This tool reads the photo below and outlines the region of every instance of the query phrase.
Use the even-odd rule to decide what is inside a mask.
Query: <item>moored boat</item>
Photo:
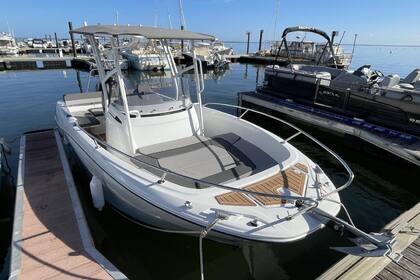
[[[17,55],[19,51],[19,47],[17,45],[15,40],[12,35],[13,34],[3,32],[1,33],[0,34],[0,55]]]
[[[84,27],[71,31],[85,36],[95,45],[95,36],[110,36],[112,48],[118,49],[116,36],[140,36],[160,41],[169,63],[173,87],[155,88],[145,84],[137,84],[130,89],[125,82],[118,63],[106,72],[102,66],[99,50],[94,45],[93,49],[103,92],[66,95],[56,106],[56,120],[61,132],[93,177],[90,185],[93,198],[97,208],[103,207],[105,201],[127,216],[141,223],[162,229],[173,230],[203,231],[211,237],[219,241],[237,244],[247,240],[281,243],[296,241],[322,228],[328,220],[339,224],[372,245],[367,251],[370,255],[387,253],[392,238],[375,236],[364,233],[336,217],[341,207],[339,191],[349,186],[353,178],[351,170],[339,156],[309,135],[284,121],[260,112],[245,108],[239,117],[214,109],[220,106],[234,108],[239,106],[215,103],[203,105],[202,98],[204,87],[202,65],[192,48],[193,64],[178,72],[169,45],[169,40],[213,40],[214,36],[186,31],[146,27],[101,25]],[[322,147],[341,163],[349,175],[344,185],[336,186],[319,165],[288,142],[299,135],[305,135]],[[293,127],[298,131],[288,138],[284,139],[244,119],[244,115],[252,111]],[[191,101],[187,81],[181,77],[183,72],[194,70],[197,104]]]

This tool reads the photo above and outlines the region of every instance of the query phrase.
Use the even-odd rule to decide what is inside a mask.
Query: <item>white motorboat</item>
[[[223,42],[218,40],[217,40],[212,43],[212,45],[213,51],[222,55],[233,55],[233,49],[225,46]]]
[[[85,36],[91,41],[103,92],[64,95],[64,101],[56,102],[56,120],[61,132],[92,176],[90,187],[95,206],[100,209],[104,206],[104,201],[125,215],[142,224],[161,229],[208,233],[211,238],[224,242],[239,244],[244,240],[249,240],[279,243],[299,240],[324,227],[326,221],[331,221],[359,236],[362,241],[373,245],[359,252],[366,252],[371,256],[389,251],[390,238],[381,238],[364,233],[337,217],[341,207],[339,192],[350,184],[353,178],[352,172],[342,159],[309,135],[298,129],[296,133],[288,138],[283,139],[243,118],[248,112],[258,113],[284,124],[288,123],[269,115],[245,108],[239,117],[214,109],[218,106],[238,108],[238,106],[215,103],[203,105],[202,98],[204,87],[202,65],[192,48],[193,64],[178,72],[169,45],[169,40],[213,40],[213,36],[187,31],[147,27],[99,25],[82,27],[71,31]],[[101,62],[101,57],[94,36],[110,36],[113,51],[118,55],[117,36],[141,36],[160,41],[169,64],[173,87],[156,88],[143,83],[128,89],[117,61],[113,70],[105,71]],[[327,150],[342,164],[349,174],[348,181],[337,187],[316,163],[288,142],[299,135],[305,135]],[[181,78],[183,72],[194,70],[196,103],[191,101],[186,80]],[[345,252],[356,253],[354,249],[340,248]]]
[[[17,45],[15,40],[11,34],[9,33],[2,32],[1,34],[0,32],[0,55],[17,55],[19,51],[19,47]]]
[[[123,51],[122,54],[128,61],[130,67],[137,70],[145,71],[149,71],[168,70],[170,69],[168,60],[164,54],[162,49],[156,41],[150,40],[146,42],[140,38],[135,38],[134,43],[131,44],[130,47]]]
[[[227,56],[223,53],[227,50],[219,48],[215,49],[211,43],[205,42],[197,42],[193,48],[196,56],[201,62],[205,68],[217,68],[224,67],[231,62],[225,57]],[[189,51],[183,52],[183,56],[187,59],[187,64],[192,64],[194,54],[193,54],[192,50],[187,50]]]
[[[32,42],[32,48],[45,48],[47,47],[46,40],[42,39],[33,39]]]

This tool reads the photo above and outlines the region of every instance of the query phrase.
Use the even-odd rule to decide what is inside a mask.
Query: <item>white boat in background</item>
[[[213,51],[222,55],[233,55],[233,48],[226,47],[222,41],[217,40],[212,43],[212,45]]]
[[[19,51],[19,47],[18,47],[14,38],[10,33],[3,32],[1,33],[0,34],[0,55],[17,55]]]
[[[193,47],[193,64],[178,72],[169,45],[169,40],[214,40],[213,36],[186,31],[150,27],[99,25],[79,28],[71,32],[86,36],[92,44],[97,44],[94,36],[109,36],[114,53],[118,51],[116,36],[141,36],[159,41],[169,63],[171,86],[160,88],[144,83],[137,84],[130,88],[125,82],[118,63],[114,64],[116,68],[105,71],[98,48],[94,46],[93,50],[103,92],[64,95],[64,101],[57,101],[56,120],[60,131],[92,176],[90,186],[95,207],[102,209],[105,201],[120,212],[141,224],[164,230],[200,233],[202,239],[205,235],[222,242],[240,244],[245,240],[282,243],[300,240],[324,227],[326,222],[331,221],[357,235],[366,249],[340,248],[340,250],[360,255],[364,253],[372,256],[389,252],[389,244],[392,238],[367,234],[336,217],[341,207],[339,192],[350,185],[354,174],[340,157],[309,135],[284,121],[269,115],[250,109],[220,103],[202,104],[202,94],[204,90],[203,68]],[[324,172],[319,165],[288,142],[299,135],[305,135],[322,147],[341,163],[349,174],[348,179],[342,186],[336,186]],[[296,128],[297,132],[288,138],[283,139],[243,118],[249,111]],[[196,103],[192,103],[189,91],[188,80],[180,77],[187,71],[194,71]],[[239,117],[214,109],[220,107],[243,110]]]
[[[223,49],[220,45],[214,49],[212,42],[196,42],[193,49],[195,52],[196,57],[200,60],[205,68],[216,68],[223,67],[230,63],[230,60],[226,58],[224,53],[227,52],[227,48],[223,46]],[[189,50],[182,53],[187,60],[187,64],[192,64],[194,54],[193,54],[192,50]]]
[[[153,40],[145,40],[141,38],[133,38],[137,42],[131,43],[130,47],[126,50],[122,52],[122,56],[128,60],[129,67],[137,70],[146,71],[162,71],[170,69],[168,60],[165,56],[161,46],[157,42]]]
[[[32,42],[32,48],[46,48],[47,46],[46,40],[42,39],[33,39]]]

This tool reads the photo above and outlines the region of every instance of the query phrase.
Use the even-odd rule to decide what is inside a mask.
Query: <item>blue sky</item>
[[[264,39],[271,40],[274,35],[274,25],[277,2],[279,2],[277,31],[278,35],[286,26],[304,25],[317,27],[330,33],[332,30],[347,31],[346,36],[343,41],[347,43],[352,42],[354,33],[358,33],[359,43],[382,44],[415,44],[420,45],[420,0],[354,0],[350,1],[334,0],[279,0],[183,0],[187,26],[189,30],[209,33],[223,40],[245,40],[245,31],[251,31],[251,40],[257,41],[259,30],[265,29]],[[156,23],[161,27],[169,27],[168,13],[170,15],[173,27],[179,28],[179,17],[178,0],[77,0],[65,1],[25,0],[13,1],[1,0],[2,14],[0,18],[0,31],[7,31],[7,20],[17,37],[39,37],[56,32],[61,37],[67,37],[67,21],[72,21],[75,27],[82,25],[84,20],[91,24],[100,23],[104,24],[115,23],[115,12],[118,11],[120,24],[140,24],[152,26]]]

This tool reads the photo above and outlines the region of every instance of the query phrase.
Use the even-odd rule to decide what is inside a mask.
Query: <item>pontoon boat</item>
[[[169,40],[213,40],[213,36],[186,31],[147,27],[98,25],[82,27],[71,31],[85,36],[91,41],[94,55],[97,62],[102,92],[64,95],[64,100],[57,103],[56,120],[61,132],[92,176],[90,187],[96,208],[104,207],[103,199],[111,206],[139,223],[161,229],[198,231],[203,230],[212,238],[223,242],[239,244],[244,240],[280,243],[298,240],[324,227],[326,221],[333,221],[348,229],[372,246],[361,251],[374,256],[379,249],[381,254],[388,252],[391,238],[379,237],[364,233],[336,217],[341,207],[339,192],[350,184],[353,178],[351,171],[342,159],[301,129],[285,140],[242,118],[249,112],[260,114],[280,122],[287,123],[266,114],[245,108],[239,117],[214,109],[220,106],[236,110],[238,106],[222,104],[203,104],[202,97],[204,86],[202,66],[192,48],[193,64],[178,72],[169,45]],[[117,60],[114,69],[105,72],[94,36],[110,36],[113,52],[118,53],[117,36],[143,36],[149,39],[159,40],[169,62],[173,87],[159,89],[141,83],[130,89],[125,83]],[[305,135],[330,152],[344,167],[349,173],[348,182],[337,187],[317,164],[288,142],[299,135]],[[181,77],[183,72],[194,70],[197,104],[191,101],[186,80]]]
[[[285,67],[274,65],[267,66],[265,70],[265,77],[263,86],[259,88],[258,92],[293,101],[297,104],[301,104],[356,119],[417,136],[420,136],[420,70],[416,69],[403,79],[396,75],[390,75],[386,77],[379,71],[371,69],[370,65],[365,65],[353,71],[317,65],[294,64],[289,53],[289,64]],[[288,33],[303,30],[321,35],[328,41],[323,50],[329,49],[331,54],[335,52],[327,34],[317,29],[302,27],[286,29],[283,34],[283,42]]]

